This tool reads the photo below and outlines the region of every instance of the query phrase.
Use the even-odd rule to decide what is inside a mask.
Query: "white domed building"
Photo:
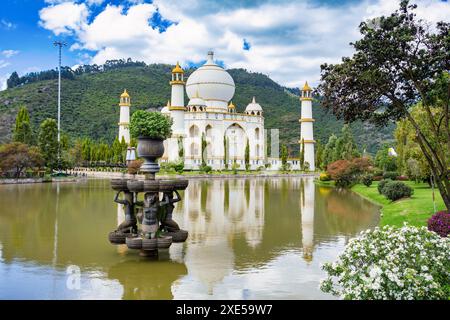
[[[255,96],[246,108],[244,113],[238,113],[232,101],[235,91],[235,82],[228,72],[214,62],[213,52],[209,52],[206,63],[191,74],[185,83],[183,69],[178,64],[172,71],[172,80],[170,84],[172,88],[171,99],[168,104],[161,112],[169,115],[173,118],[172,137],[165,141],[165,153],[161,161],[167,161],[172,162],[179,161],[182,153],[185,164],[185,169],[198,169],[202,162],[202,136],[206,143],[205,163],[215,169],[225,169],[227,162],[230,169],[235,161],[241,170],[245,168],[245,150],[248,140],[249,148],[250,169],[256,169],[265,164],[265,148],[263,108],[256,101]],[[185,106],[184,99],[185,88],[189,101]]]

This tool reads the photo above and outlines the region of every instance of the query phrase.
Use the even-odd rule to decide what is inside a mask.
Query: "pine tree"
[[[303,137],[301,141],[300,156],[300,169],[302,170],[304,169],[305,157],[305,143]]]
[[[282,169],[284,172],[287,168],[288,150],[287,146],[283,144],[281,146],[281,152]]]
[[[112,145],[112,157],[111,162],[115,164],[121,163],[122,161],[122,147],[120,142],[119,141],[118,137],[116,137]]]
[[[335,136],[333,133],[329,138],[324,150],[323,159],[323,164],[325,168],[328,165],[333,162],[333,153],[336,146],[337,138],[336,134]]]
[[[316,158],[315,156],[316,167],[320,169],[322,168],[324,151],[324,148],[320,140],[318,140],[316,146]]]
[[[43,157],[45,164],[45,166],[51,170],[57,168],[58,162],[58,144],[57,135],[58,133],[56,120],[48,118],[41,123],[39,132],[38,141],[39,148]]]
[[[20,142],[28,145],[32,144],[32,139],[33,139],[31,127],[29,114],[27,108],[24,106],[20,108],[16,118],[16,121],[13,133],[13,138],[14,142]]]
[[[225,169],[228,169],[228,164],[229,160],[228,157],[228,139],[225,135],[223,139],[224,149],[224,161]]]
[[[208,164],[206,164],[207,154],[207,149],[206,151],[207,144],[204,132],[202,135],[201,142],[201,150],[202,160],[201,164],[203,168],[204,167]]]
[[[183,161],[184,157],[184,148],[183,139],[180,135],[180,137],[178,137],[178,154],[180,161]]]
[[[249,170],[250,166],[250,152],[249,141],[248,138],[246,142],[245,153],[245,167],[247,171]]]

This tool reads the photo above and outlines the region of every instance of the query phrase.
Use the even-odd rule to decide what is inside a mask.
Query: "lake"
[[[109,243],[108,235],[123,219],[122,206],[113,202],[114,193],[108,180],[88,180],[78,183],[57,183],[18,185],[0,185],[0,299],[335,299],[319,290],[319,282],[326,275],[321,269],[321,264],[335,259],[349,240],[363,230],[375,227],[379,221],[379,207],[349,191],[316,186],[312,178],[288,177],[272,178],[191,180],[188,189],[182,193],[183,200],[175,205],[174,218],[182,229],[190,231],[186,243],[174,243],[168,250],[160,251],[158,258],[139,257],[139,251],[127,249],[126,245],[114,246]]]

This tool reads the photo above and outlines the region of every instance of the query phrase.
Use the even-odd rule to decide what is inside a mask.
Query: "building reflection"
[[[183,208],[177,208],[174,216],[181,217],[183,228],[189,231],[189,235],[184,260],[190,275],[201,281],[206,287],[209,294],[211,295],[214,285],[221,281],[234,270],[235,260],[233,245],[234,238],[242,235],[249,247],[256,247],[262,242],[264,222],[264,185],[261,181],[240,179],[228,180],[215,179],[207,182],[193,181],[185,192]]]
[[[313,257],[314,245],[314,224],[315,202],[315,191],[316,187],[312,179],[305,179],[301,181],[300,204],[302,237],[303,257],[307,262],[311,262]]]

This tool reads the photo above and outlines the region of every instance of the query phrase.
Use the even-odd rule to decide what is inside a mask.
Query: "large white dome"
[[[187,81],[186,86],[187,95],[191,99],[195,97],[201,97],[205,102],[208,108],[213,110],[216,109],[222,109],[226,112],[229,101],[233,98],[235,91],[235,84],[233,78],[221,67],[214,63],[213,56],[213,52],[209,52],[208,55],[207,61],[203,66],[199,68],[190,75]]]

